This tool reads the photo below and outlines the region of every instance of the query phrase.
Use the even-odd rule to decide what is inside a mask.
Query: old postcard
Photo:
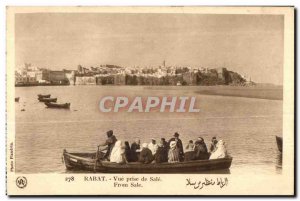
[[[213,195],[294,195],[294,7],[7,7],[7,164],[7,195]]]

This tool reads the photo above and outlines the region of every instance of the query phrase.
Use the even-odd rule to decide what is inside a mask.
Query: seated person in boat
[[[194,147],[195,147],[193,140],[189,140],[188,144],[185,146],[185,152],[194,151]]]
[[[125,143],[125,155],[128,162],[131,162],[132,161],[131,157],[132,159],[131,154],[131,149],[128,141],[125,141],[124,145]]]
[[[99,145],[100,146],[107,146],[103,149],[101,150],[107,150],[107,151],[104,156],[103,159],[106,160],[104,159],[108,160],[110,159],[110,155],[115,143],[116,143],[117,139],[113,134],[113,132],[114,131],[111,130],[107,131],[107,138],[105,142]]]
[[[225,144],[226,143],[222,140],[219,140],[216,146],[216,150],[211,154],[209,159],[211,159],[226,158],[228,156],[227,151]]]
[[[122,143],[119,139],[115,144],[112,150],[110,157],[110,162],[119,163],[119,164],[128,163],[128,161],[125,154],[125,145],[122,145]]]
[[[139,162],[147,164],[152,162],[154,158],[151,151],[148,147],[148,144],[147,143],[143,143],[142,145],[142,149],[139,156]]]
[[[216,150],[216,146],[218,142],[216,138],[217,137],[212,137],[212,138],[209,151],[211,153],[215,151]]]
[[[176,146],[177,142],[175,141],[171,141],[169,146],[170,146],[168,153],[168,162],[171,163],[175,163],[180,162],[180,156],[178,147]]]
[[[205,143],[203,138],[201,137],[200,137],[196,140],[195,144],[195,148],[194,149],[195,155],[194,160],[207,160],[209,157],[209,155],[206,144]]]
[[[152,137],[150,144],[149,142],[148,147],[151,151],[153,156],[155,155],[158,148],[158,144],[157,144],[155,139],[153,138]]]
[[[193,140],[189,140],[189,141],[185,148],[184,159],[184,161],[190,161],[194,159],[195,155],[194,149],[195,145],[194,146]]]
[[[154,157],[155,158],[154,161],[156,163],[160,163],[167,162],[168,160],[168,149],[167,144],[164,144],[163,138],[158,144],[158,148]]]
[[[161,138],[161,141],[164,147],[166,147],[168,150],[169,148],[168,142],[164,139],[166,138]]]
[[[139,154],[138,150],[140,150],[140,139],[136,138],[138,139],[135,139],[135,142],[133,142],[130,149],[131,149],[131,161],[133,162],[137,162],[139,158]]]
[[[170,144],[173,140],[174,141],[176,142],[176,146],[179,152],[180,161],[183,161],[184,157],[183,145],[181,140],[179,138],[179,133],[177,132],[175,132],[174,137],[170,139],[168,143],[168,144],[170,148]]]

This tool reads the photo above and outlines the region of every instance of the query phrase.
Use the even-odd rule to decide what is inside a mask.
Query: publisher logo
[[[20,189],[21,187],[21,189],[26,187],[27,185],[27,181],[26,177],[22,176],[21,176],[17,178],[16,180],[16,184]]]

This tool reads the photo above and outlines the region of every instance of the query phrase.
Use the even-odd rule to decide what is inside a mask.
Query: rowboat
[[[38,94],[38,98],[50,98],[51,95],[49,94],[46,95]]]
[[[15,102],[19,102],[20,97],[16,97],[15,100]]]
[[[41,102],[49,102],[47,103],[52,102],[56,102],[57,100],[57,98],[39,98],[38,100]]]
[[[282,137],[276,136],[276,140],[278,149],[281,153],[282,151],[283,141]]]
[[[96,160],[96,153],[69,153],[64,149],[63,155],[63,159],[67,170],[76,171],[98,172],[105,173],[199,173],[208,171],[213,170],[225,170],[230,168],[232,161],[232,157],[222,158],[218,159],[204,160],[197,160],[185,162],[173,163],[162,163],[158,164],[156,163],[144,164],[137,162],[131,162],[124,164],[110,163],[112,162],[106,161]]]
[[[70,103],[58,104],[57,103],[45,102],[45,105],[50,108],[54,108],[65,109],[69,109],[70,107]]]

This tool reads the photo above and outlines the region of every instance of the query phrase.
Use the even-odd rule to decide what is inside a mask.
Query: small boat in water
[[[222,158],[218,159],[204,160],[197,160],[184,162],[174,163],[156,163],[144,164],[137,162],[133,162],[122,164],[112,163],[108,161],[96,161],[96,153],[69,153],[64,149],[63,155],[63,159],[67,170],[78,171],[98,172],[105,173],[198,173],[205,172],[213,170],[225,170],[230,168],[232,161],[232,157]]]
[[[38,98],[50,98],[51,95],[49,94],[46,95],[38,94]]]
[[[20,97],[15,97],[15,102],[19,102]]]
[[[49,102],[47,103],[52,102],[56,102],[57,100],[57,98],[39,98],[38,100],[41,102]]]
[[[70,107],[70,103],[59,104],[50,102],[45,102],[45,105],[50,108],[54,108],[65,109],[69,109]]]
[[[282,137],[276,136],[276,140],[277,146],[279,151],[282,152],[283,141]]]

